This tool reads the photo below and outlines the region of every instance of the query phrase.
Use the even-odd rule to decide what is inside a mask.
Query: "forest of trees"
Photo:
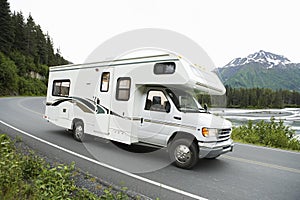
[[[231,107],[254,108],[272,108],[295,107],[300,107],[300,93],[296,91],[284,90],[280,89],[278,90],[274,90],[263,88],[254,88],[250,89],[244,88],[232,88],[226,85],[227,107]]]
[[[48,72],[48,66],[66,64],[70,63],[61,56],[59,50],[54,50],[52,39],[49,35],[44,33],[39,25],[35,23],[31,15],[29,15],[25,21],[22,12],[15,12],[11,13],[9,3],[5,0],[0,0],[0,96],[13,95],[42,95],[46,93],[46,89]]]
[[[197,95],[198,100],[202,105],[206,103],[210,106],[220,106],[220,98],[221,100],[221,104],[224,104],[224,100],[226,105],[221,105],[231,108],[273,108],[296,107],[300,107],[300,93],[296,91],[284,90],[275,90],[264,88],[231,88],[230,86],[226,86],[226,97],[222,98],[216,96],[202,95]]]

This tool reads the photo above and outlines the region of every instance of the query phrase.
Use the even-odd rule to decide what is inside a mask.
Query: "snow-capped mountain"
[[[226,65],[223,67],[232,67],[244,65],[250,63],[260,63],[266,66],[267,68],[271,68],[278,65],[285,66],[286,64],[290,64],[291,62],[289,59],[283,56],[260,50],[260,51],[253,54],[251,54],[246,57],[242,58],[238,58],[234,59]]]
[[[247,57],[234,59],[222,68],[218,68],[219,73],[224,85],[228,85],[234,88],[270,88],[275,90],[280,89],[295,90],[300,91],[300,63],[292,63],[289,59],[284,56],[279,55],[261,50],[260,51],[249,55]]]

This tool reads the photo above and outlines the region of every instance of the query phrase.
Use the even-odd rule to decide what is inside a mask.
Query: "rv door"
[[[139,141],[159,145],[164,145],[165,139],[169,133],[169,122],[171,121],[170,116],[170,103],[165,95],[162,91],[157,89],[153,89],[148,91],[147,95],[143,109],[141,113],[141,120],[139,129],[138,134]]]
[[[112,88],[113,90],[112,84],[113,78],[112,80],[113,73],[113,69],[111,68],[109,69],[104,69],[99,76],[100,78],[98,87],[96,87],[95,95],[96,111],[94,127],[94,132],[97,134],[101,134],[108,135],[109,133],[110,116],[111,102]]]

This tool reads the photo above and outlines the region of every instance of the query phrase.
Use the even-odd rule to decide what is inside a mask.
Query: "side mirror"
[[[165,105],[165,109],[168,114],[170,111],[171,106],[169,102],[167,101]]]
[[[205,112],[208,112],[208,107],[206,103],[205,102],[204,107]]]

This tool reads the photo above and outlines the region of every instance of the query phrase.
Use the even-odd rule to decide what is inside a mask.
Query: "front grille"
[[[220,129],[218,132],[218,142],[226,141],[226,140],[230,139],[231,131],[231,129]]]

